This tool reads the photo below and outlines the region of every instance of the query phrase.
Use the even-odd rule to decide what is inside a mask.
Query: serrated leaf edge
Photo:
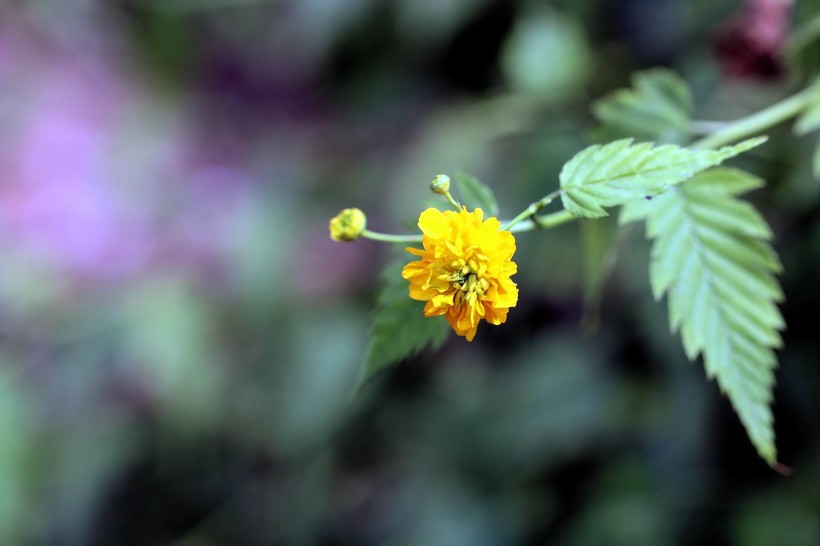
[[[762,394],[766,406],[762,415],[755,416],[764,421],[764,430],[760,431],[747,421],[751,419],[750,408],[760,404],[749,404],[747,399],[753,396],[748,391],[761,388],[757,385],[746,385],[745,393],[738,392],[743,381],[727,381],[724,376],[729,373],[745,373],[743,370],[727,370],[719,367],[720,357],[713,357],[714,348],[708,340],[702,339],[699,343],[691,340],[684,330],[688,327],[684,317],[676,316],[672,299],[675,295],[670,293],[675,283],[674,278],[660,282],[653,273],[652,277],[653,295],[657,301],[666,294],[670,313],[670,330],[680,332],[686,355],[692,361],[702,354],[707,377],[716,378],[721,391],[726,394],[759,454],[772,466],[777,466],[774,430],[770,405],[774,380],[763,388],[769,391]],[[745,356],[757,359],[758,366],[753,370],[746,370],[754,374],[771,373],[777,362],[772,350],[780,345],[778,330],[783,328],[782,317],[777,310],[774,323],[761,326],[765,330],[767,326],[773,337],[763,344],[761,354]],[[716,289],[716,282],[707,260],[708,251],[697,252],[706,287],[712,296],[705,301],[721,301],[721,291]],[[691,211],[685,210],[688,206],[682,188],[671,188],[680,200],[688,225],[697,226],[698,222]],[[749,334],[736,329],[731,341],[725,335],[719,340],[712,340],[715,346],[723,347],[727,343],[737,344],[744,338],[749,342]],[[734,318],[726,316],[727,310],[725,305],[714,305],[715,313],[723,316],[723,320],[718,320],[713,326],[733,324]],[[648,229],[647,234],[653,241],[653,266],[656,262],[661,237],[669,232],[651,234]],[[696,232],[690,238],[698,248],[706,248]],[[773,306],[781,298],[775,296],[768,299]],[[774,275],[776,268],[772,267],[763,275]],[[741,402],[749,406],[740,406],[739,397],[746,397],[747,401]],[[733,198],[733,194],[725,194],[724,197]],[[739,346],[735,351],[742,351]]]

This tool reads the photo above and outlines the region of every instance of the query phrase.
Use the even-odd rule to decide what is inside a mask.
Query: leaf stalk
[[[810,86],[800,92],[751,115],[729,123],[722,129],[691,144],[695,148],[715,148],[741,140],[748,137],[756,135],[765,130],[801,113],[811,102],[816,91],[814,86]]]

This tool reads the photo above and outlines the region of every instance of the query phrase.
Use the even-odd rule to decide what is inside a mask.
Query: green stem
[[[538,201],[531,203],[527,208],[506,224],[504,228],[506,230],[511,230],[511,228],[528,218],[532,219],[535,224],[541,225],[539,217],[536,216],[539,210],[551,203],[560,194],[561,190],[556,190]],[[544,228],[549,226],[540,226]]]
[[[725,129],[730,125],[730,122],[715,121],[707,120],[692,120],[689,124],[689,131],[691,134],[702,135],[707,135],[715,133]]]
[[[528,219],[522,220],[513,224],[511,221],[506,229],[514,233],[536,230],[537,229],[547,229],[561,225],[577,219],[579,219],[566,210],[563,210],[541,216],[532,216]]]
[[[754,114],[730,123],[724,128],[711,135],[705,137],[694,142],[691,146],[697,148],[714,148],[735,142],[757,134],[798,114],[809,105],[815,92],[814,85],[806,89]]]
[[[383,242],[396,243],[417,243],[422,241],[422,235],[403,235],[387,234],[371,231],[366,229],[362,232],[361,237]]]
[[[449,191],[448,191],[443,194],[441,194],[448,202],[451,205],[458,211],[460,211],[462,207],[460,203],[454,199],[454,198]]]
[[[539,229],[547,229],[567,223],[578,218],[565,210],[561,210],[553,213],[541,216],[532,216],[519,221],[511,228],[503,228],[506,230],[516,233],[531,231]],[[380,233],[369,230],[363,230],[361,237],[382,242],[395,243],[418,243],[422,241],[422,235],[401,235]],[[512,226],[512,221],[508,225]]]

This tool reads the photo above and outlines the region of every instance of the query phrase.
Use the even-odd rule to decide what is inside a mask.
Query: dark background
[[[820,543],[820,347],[817,332],[820,303],[820,183],[811,177],[810,158],[816,136],[795,138],[787,126],[771,130],[769,143],[736,163],[767,179],[767,187],[749,196],[773,227],[782,260],[786,330],[773,406],[780,461],[794,470],[789,478],[774,472],[757,456],[729,403],[705,377],[701,362],[687,363],[677,336],[669,333],[665,303],[652,301],[647,275],[648,246],[640,226],[617,231],[608,219],[517,236],[520,300],[503,327],[482,325],[473,344],[452,335],[440,350],[425,352],[386,370],[353,394],[365,350],[380,269],[392,258],[391,248],[368,241],[340,245],[329,240],[326,221],[345,206],[361,207],[377,231],[406,232],[433,197],[426,187],[434,175],[466,169],[493,187],[506,218],[555,188],[561,164],[596,138],[590,104],[646,67],[670,66],[692,85],[697,119],[731,121],[798,90],[820,66],[816,43],[793,49],[792,30],[819,14],[812,0],[777,9],[778,1],[676,0],[501,2],[474,0],[111,1],[7,2],[0,10],[0,545],[529,545],[674,545],[809,546]],[[601,274],[587,240],[611,247]]]

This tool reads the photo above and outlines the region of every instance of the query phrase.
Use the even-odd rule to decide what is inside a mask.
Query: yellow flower
[[[430,208],[421,213],[418,224],[423,234],[423,249],[408,247],[407,251],[420,258],[404,266],[402,276],[410,282],[409,293],[411,298],[426,302],[424,316],[444,315],[455,332],[472,342],[479,323],[482,319],[496,326],[506,321],[508,310],[516,305],[518,296],[517,286],[510,278],[517,270],[517,265],[511,260],[516,248],[512,232],[500,230],[500,222],[494,217],[484,220],[481,208],[470,212],[463,209],[459,212],[445,211]]]
[[[366,226],[366,216],[359,208],[349,208],[343,210],[335,217],[330,220],[329,225],[330,236],[335,241],[349,242],[358,239],[364,231]]]

